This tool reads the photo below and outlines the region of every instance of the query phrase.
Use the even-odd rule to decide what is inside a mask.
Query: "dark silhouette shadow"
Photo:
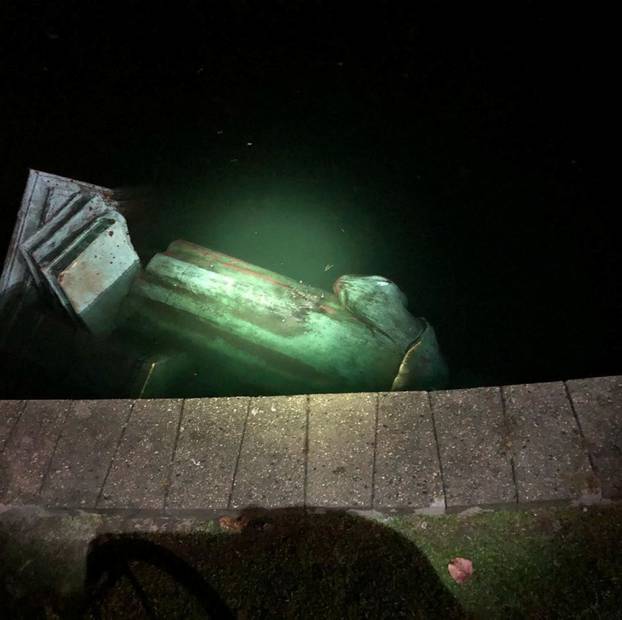
[[[616,505],[581,508],[554,506],[443,519],[420,535],[407,520],[393,528],[343,512],[307,513],[299,509],[272,511],[246,510],[240,519],[230,518],[226,530],[207,520],[89,515],[53,515],[41,509],[7,510],[0,517],[0,618],[203,618],[210,617],[267,618],[458,618],[466,616],[452,595],[476,618],[618,618],[622,589],[617,566],[622,549],[622,507]],[[445,564],[457,552],[475,562],[475,576],[463,587],[444,586]],[[412,539],[426,545],[439,575]]]
[[[465,616],[456,601],[443,585],[425,556],[407,539],[379,523],[341,512],[305,513],[301,508],[272,511],[248,509],[237,519],[229,519],[229,528],[216,533],[194,531],[190,533],[145,533],[100,536],[91,543],[87,561],[86,599],[83,618],[317,618],[459,618]]]
[[[132,569],[132,564],[141,563],[169,577],[186,591],[187,596],[194,604],[192,609],[195,613],[209,617],[227,619],[234,618],[233,613],[216,592],[197,570],[164,546],[140,537],[123,537],[109,538],[104,536],[96,540],[91,546],[87,561],[87,578],[86,589],[88,596],[85,613],[101,617],[100,605],[122,578],[127,580],[144,612],[148,617],[157,618],[158,614],[145,589]],[[188,608],[184,605],[184,616],[187,616]]]

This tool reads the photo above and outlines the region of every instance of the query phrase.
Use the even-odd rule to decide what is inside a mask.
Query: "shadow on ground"
[[[534,506],[518,511],[473,510],[458,514],[441,516],[407,515],[377,522],[345,512],[306,513],[298,509],[273,511],[247,510],[237,519],[229,517],[220,525],[214,519],[91,513],[79,511],[53,511],[31,506],[0,506],[0,609],[2,618],[206,618],[210,609],[213,617],[270,618],[472,618],[618,618],[622,592],[618,563],[622,550],[622,504],[589,507]],[[465,585],[454,584],[447,571],[447,562],[457,555],[473,560],[474,575]]]
[[[86,557],[86,600],[80,601],[78,613],[75,599],[67,604],[61,600],[43,602],[30,595],[6,601],[9,617],[50,617],[50,609],[61,609],[61,617],[114,618],[362,618],[463,617],[462,611],[426,558],[411,541],[382,524],[354,515],[337,512],[311,514],[295,508],[276,511],[247,510],[236,520],[230,519],[228,528],[216,528],[212,521],[203,529],[143,531],[119,534],[102,533],[90,540]],[[60,562],[49,570],[65,570]]]
[[[211,611],[215,617],[261,618],[314,617],[338,618],[461,617],[462,613],[454,598],[445,588],[426,558],[412,542],[381,524],[345,513],[308,514],[298,510],[266,511],[249,510],[228,524],[230,528],[217,535],[205,533],[104,536],[93,541],[88,559],[87,579],[91,593],[91,617],[152,617],[175,618],[204,617]]]

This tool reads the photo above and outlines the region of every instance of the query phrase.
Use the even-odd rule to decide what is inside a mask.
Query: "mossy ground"
[[[397,618],[401,617],[554,618],[621,618],[622,582],[618,573],[622,547],[622,505],[599,507],[540,507],[525,511],[500,511],[438,517],[408,516],[388,519],[380,523],[337,513],[309,516],[299,512],[274,512],[258,520],[268,527],[249,526],[240,533],[224,532],[212,521],[188,534],[150,534],[143,536],[184,558],[213,586],[239,618]],[[131,566],[161,617],[191,617],[200,613],[187,599],[184,589],[160,571],[134,561]],[[106,594],[102,607],[105,617],[141,617],[141,608],[127,578]],[[447,564],[456,555],[473,560],[474,576],[464,585],[455,584],[448,575]]]
[[[562,508],[542,507],[527,511],[482,513],[467,517],[453,516],[432,519],[415,517],[393,520],[393,527],[414,542],[430,561],[443,583],[471,615],[484,618],[622,618],[622,581],[619,568],[619,560],[622,549],[622,506],[609,507]],[[455,555],[470,558],[474,564],[474,577],[467,583],[460,586],[452,581],[447,570],[447,562]]]

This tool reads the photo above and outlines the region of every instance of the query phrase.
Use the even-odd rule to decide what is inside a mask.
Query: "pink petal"
[[[473,575],[473,566],[470,560],[459,557],[452,559],[448,566],[448,570],[451,576],[457,583],[461,584],[468,580]]]

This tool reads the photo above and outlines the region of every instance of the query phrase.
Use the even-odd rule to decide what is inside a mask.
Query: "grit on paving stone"
[[[163,509],[175,440],[179,426],[182,402],[178,399],[163,399],[161,400],[138,400],[135,404],[113,460],[109,474],[96,507],[105,508],[134,508]]]
[[[134,400],[87,400],[75,402],[67,418],[50,465],[49,473],[41,492],[42,500],[47,506],[86,507],[94,507],[121,435],[122,428],[128,419]]]
[[[72,403],[64,400],[39,400],[28,401],[8,440],[0,457],[0,502],[20,504],[38,501],[41,487],[45,476],[63,424]]]
[[[313,394],[309,396],[308,454],[306,503],[310,506],[338,507],[371,507],[372,497],[373,471],[377,393],[350,393],[346,394]]]
[[[237,508],[251,505],[265,507],[304,505],[306,424],[307,416],[306,406],[307,400],[306,394],[286,397],[256,397],[251,400],[250,409],[243,440],[232,496],[231,507]]]
[[[596,493],[595,478],[590,466],[588,456],[564,386],[562,382],[503,386],[507,414],[511,430],[511,440],[519,498],[520,502],[569,499]]]
[[[603,498],[622,498],[622,376],[574,380],[566,382],[594,467],[601,484]]]
[[[21,400],[0,400],[0,453],[1,453],[10,434],[13,428],[17,422],[25,405],[25,402]]]
[[[428,394],[424,392],[381,392],[379,396],[378,420],[376,438],[376,460],[374,482],[374,508],[378,509],[431,507],[444,510],[445,504],[440,466]]]
[[[229,502],[237,458],[250,401],[249,397],[232,397],[228,398],[190,399],[185,400],[173,466],[171,481],[166,504],[167,508],[226,508]]]
[[[430,396],[436,429],[447,504],[447,508],[475,505],[516,503],[516,492],[507,442],[507,431],[499,387],[471,389],[431,392]]]

